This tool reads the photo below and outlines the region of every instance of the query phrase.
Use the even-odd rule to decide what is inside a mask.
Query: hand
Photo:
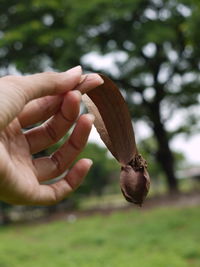
[[[0,79],[0,200],[13,204],[28,205],[47,205],[54,204],[61,200],[78,187],[89,170],[92,163],[90,159],[81,159],[74,165],[62,179],[50,185],[40,183],[56,177],[64,173],[70,166],[82,150],[86,143],[91,129],[94,118],[89,114],[82,115],[77,120],[81,98],[81,93],[77,89],[81,81],[81,88],[91,89],[101,84],[104,81],[96,74],[82,75],[82,71],[80,65],[66,72],[60,73],[50,72],[25,76],[7,76]],[[61,139],[76,121],[75,127],[69,139],[56,151],[51,156],[42,158],[32,159],[32,155],[47,148]],[[21,129],[44,120],[43,124],[25,132]]]

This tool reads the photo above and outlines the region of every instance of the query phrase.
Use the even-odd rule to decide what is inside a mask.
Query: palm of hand
[[[33,164],[32,157],[30,153],[29,145],[21,129],[18,119],[15,119],[5,130],[1,132],[0,137],[0,149],[1,153],[0,170],[1,170],[0,177],[1,175],[0,184],[0,194],[5,201],[11,203],[27,203],[27,198],[32,202],[35,200],[31,199],[34,194],[36,198],[39,185],[39,182],[37,178],[37,172]],[[2,184],[6,184],[6,187],[2,186]],[[13,192],[13,187],[15,189]]]

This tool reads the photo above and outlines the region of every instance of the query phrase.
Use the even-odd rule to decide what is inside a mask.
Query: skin
[[[67,196],[79,186],[92,165],[92,161],[88,159],[81,159],[67,172],[61,180],[49,185],[41,183],[52,179],[64,173],[71,165],[83,149],[86,144],[94,119],[91,114],[85,114],[79,117],[79,111],[81,99],[81,93],[76,89],[83,88],[89,90],[99,85],[104,81],[96,74],[82,75],[82,68],[79,66],[62,73],[49,72],[25,76],[6,76],[0,79],[0,200],[13,204],[28,205],[48,205],[55,204],[63,199]],[[43,150],[56,143],[63,137],[75,123],[74,130],[66,142],[56,151],[48,157],[44,157],[33,159],[32,155]],[[26,131],[21,129],[42,121],[41,125]]]

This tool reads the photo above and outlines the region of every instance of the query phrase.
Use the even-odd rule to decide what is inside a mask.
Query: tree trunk
[[[172,153],[169,147],[168,140],[166,133],[163,127],[163,125],[156,125],[154,128],[154,133],[157,140],[158,146],[157,159],[160,163],[165,173],[167,179],[168,187],[170,192],[173,193],[178,191],[178,184],[177,179],[175,175],[174,166],[174,158]]]
[[[154,105],[154,112],[152,112],[152,116],[153,128],[154,134],[157,141],[158,146],[157,159],[158,161],[161,165],[164,172],[166,176],[168,188],[170,193],[174,193],[178,192],[178,182],[175,174],[174,165],[174,158],[171,150],[169,146],[169,140],[165,129],[160,117],[159,107],[157,105]],[[155,111],[156,106],[159,108]]]
[[[8,215],[7,208],[8,204],[1,202],[0,205],[0,225],[8,225],[11,221]]]

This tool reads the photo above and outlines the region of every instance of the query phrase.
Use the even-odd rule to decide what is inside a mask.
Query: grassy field
[[[77,219],[78,220],[53,222],[46,224],[0,228],[0,267],[89,267],[172,267],[184,267],[189,266],[196,267],[200,266],[200,207],[194,207],[192,208],[158,208],[153,210],[145,211],[118,212],[109,216],[96,216]]]

